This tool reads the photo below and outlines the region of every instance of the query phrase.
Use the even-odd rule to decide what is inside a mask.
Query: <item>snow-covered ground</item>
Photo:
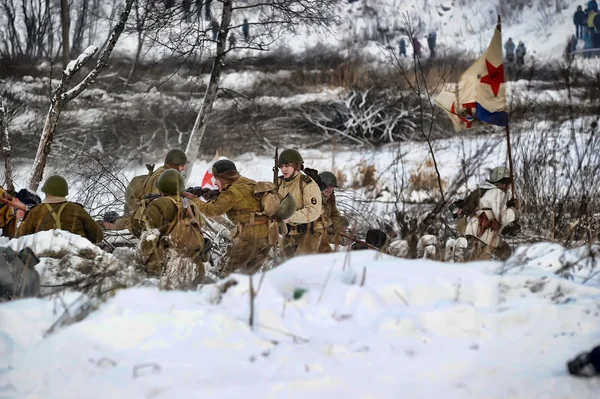
[[[77,301],[68,311],[73,318],[85,302],[78,293],[65,294],[60,300],[34,299],[20,300],[0,305],[0,395],[4,398],[191,398],[195,397],[228,398],[329,398],[336,395],[351,398],[490,398],[596,398],[600,389],[600,380],[571,378],[566,371],[566,361],[600,342],[600,287],[596,283],[580,284],[557,277],[549,265],[560,257],[558,250],[539,247],[520,259],[523,268],[501,276],[502,263],[445,264],[420,260],[404,260],[367,251],[298,257],[252,280],[254,290],[253,323],[250,327],[250,282],[247,276],[235,275],[217,285],[205,286],[198,292],[160,292],[153,288],[123,289],[80,322],[57,328],[44,336],[70,303]]]
[[[511,36],[516,43],[523,40],[528,50],[528,57],[543,62],[561,60],[568,40],[575,32],[573,17],[578,5],[583,5],[584,1],[577,2],[534,0],[516,2],[479,0],[359,0],[349,4],[342,2],[336,10],[341,23],[326,30],[313,31],[300,27],[286,34],[270,49],[283,49],[296,53],[301,53],[318,45],[355,55],[360,54],[378,61],[385,61],[380,46],[392,45],[397,51],[401,37],[408,38],[403,30],[410,24],[423,46],[423,54],[428,55],[426,36],[431,32],[437,32],[438,54],[481,54],[488,45],[497,21],[498,13],[503,17],[503,37],[505,42]],[[135,54],[138,38],[133,35],[121,39],[116,51],[131,55]],[[252,21],[255,10],[233,14],[232,25],[239,27],[245,17]],[[229,56],[234,57],[254,56],[261,53],[253,50],[241,50]],[[148,58],[155,58],[164,55],[164,49],[157,48],[143,53]],[[514,3],[524,3],[521,11]],[[175,30],[185,29],[182,22]],[[412,55],[412,47],[408,46],[408,55]],[[216,14],[221,13],[216,7]],[[240,37],[241,33],[233,32]]]

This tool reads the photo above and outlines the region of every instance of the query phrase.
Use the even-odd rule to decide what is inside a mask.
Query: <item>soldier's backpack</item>
[[[278,192],[276,187],[273,183],[265,181],[258,181],[254,186],[253,193],[255,197],[260,200],[261,204],[262,210],[260,214],[268,217],[269,218],[273,217],[277,211],[280,207],[282,199],[281,195]]]
[[[140,238],[142,233],[146,227],[146,210],[149,204],[154,200],[161,196],[158,194],[153,194],[143,198],[135,204],[134,208],[131,209],[131,213],[129,217],[129,228],[131,232],[135,237]]]
[[[461,207],[463,215],[467,217],[474,215],[479,205],[479,202],[484,193],[489,190],[479,187],[469,193],[467,197],[464,200]]]
[[[125,199],[124,215],[132,214],[132,213],[136,212],[137,208],[142,200],[146,189],[147,182],[154,172],[154,164],[146,164],[146,166],[148,173],[144,175],[135,176],[130,182],[126,188]]]
[[[171,247],[175,249],[184,256],[192,258],[202,253],[205,246],[205,239],[202,233],[201,226],[201,216],[195,215],[189,200],[184,199],[180,203],[169,196],[178,210],[178,216],[168,228],[164,236]]]

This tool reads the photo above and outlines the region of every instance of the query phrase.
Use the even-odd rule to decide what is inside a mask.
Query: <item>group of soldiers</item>
[[[26,192],[29,196],[12,196],[5,192],[1,192],[0,221],[3,235],[17,237],[53,229],[63,229],[86,238],[93,243],[100,243],[106,230],[128,230],[139,239],[137,259],[150,275],[161,275],[167,270],[174,252],[194,263],[194,283],[200,283],[205,276],[204,264],[209,258],[213,243],[202,233],[206,223],[204,217],[213,218],[225,215],[235,225],[218,277],[224,277],[237,270],[250,275],[258,271],[275,249],[278,261],[288,259],[296,255],[332,252],[343,242],[347,245],[349,221],[341,215],[336,205],[335,190],[338,186],[336,176],[328,170],[320,173],[304,167],[304,159],[298,151],[286,148],[277,158],[279,173],[276,183],[255,181],[240,174],[234,162],[227,160],[218,160],[211,167],[218,191],[203,190],[199,193],[186,189],[183,175],[188,161],[184,151],[172,148],[165,157],[164,165],[155,170],[149,168],[148,174],[134,178],[127,188],[124,215],[116,220],[97,222],[79,204],[67,201],[68,185],[64,178],[57,175],[47,178],[41,190],[47,196],[42,202],[34,193]],[[515,227],[520,203],[516,199],[507,200],[507,191],[512,179],[507,168],[493,168],[489,179],[463,200],[455,201],[450,207],[457,221],[458,234],[468,242],[469,254],[462,260],[506,258],[511,250],[502,237]],[[373,248],[389,254],[390,243],[385,233],[377,230],[369,230],[366,242],[358,240],[351,249]],[[22,220],[17,229],[17,220]]]

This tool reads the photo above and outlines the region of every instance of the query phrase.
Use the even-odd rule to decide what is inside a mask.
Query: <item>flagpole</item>
[[[516,195],[514,184],[513,166],[511,146],[510,138],[510,134],[509,123],[507,119],[507,123],[505,127],[507,142],[507,151],[509,163],[510,180],[512,193],[512,198],[514,199]],[[498,15],[498,25],[500,28],[500,33],[501,31],[501,17],[502,16]]]

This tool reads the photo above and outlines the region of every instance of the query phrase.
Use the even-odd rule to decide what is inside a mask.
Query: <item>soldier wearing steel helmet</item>
[[[165,170],[175,170],[184,175],[187,167],[187,157],[184,151],[177,149],[171,149],[165,157],[163,165],[154,171],[154,165],[146,165],[150,173],[134,177],[126,188],[124,212],[123,217],[119,219],[114,223],[104,222],[103,227],[107,230],[119,230],[129,228],[132,234],[137,235],[130,227],[136,222],[131,218],[133,218],[141,200],[150,195],[155,195],[160,193],[157,184],[158,179]]]
[[[269,228],[275,228],[275,241],[278,235],[277,225],[272,225],[269,221],[268,217],[262,214],[261,200],[254,195],[257,182],[246,177],[240,175],[235,164],[229,160],[219,160],[212,165],[212,172],[219,190],[219,195],[209,201],[205,202],[187,191],[182,194],[193,201],[204,216],[213,217],[225,214],[237,226],[232,236],[232,242],[227,251],[227,263],[220,277],[224,277],[238,269],[247,274],[252,274],[259,270],[261,266],[268,257],[270,249],[274,243],[269,243]]]
[[[142,220],[145,226],[144,230],[148,232],[155,229],[159,235],[152,234],[142,239],[138,253],[138,260],[146,266],[146,270],[151,274],[158,274],[165,265],[165,253],[170,244],[167,237],[173,230],[179,219],[187,206],[191,207],[191,213],[199,225],[203,226],[203,220],[196,205],[186,200],[184,205],[182,195],[185,183],[183,177],[177,170],[171,168],[164,171],[157,180],[156,185],[160,196],[147,198]],[[204,276],[203,254],[199,251],[192,259],[198,267],[198,275]],[[205,243],[189,243],[195,247],[203,247]]]
[[[68,192],[68,185],[64,178],[57,175],[49,177],[45,182],[41,190],[46,196],[42,203],[32,208],[22,222],[17,232],[17,237],[19,237],[43,231],[55,229],[65,230],[83,237],[94,243],[102,242],[103,237],[103,233],[100,227],[85,210],[82,205],[67,200]]]
[[[288,193],[296,200],[296,210],[290,218],[284,220],[287,226],[287,234],[283,235],[281,248],[284,258],[289,258],[297,254],[317,253],[323,234],[323,228],[321,224],[317,223],[322,213],[322,199],[319,187],[315,181],[302,172],[304,168],[304,161],[298,150],[286,149],[279,154],[278,165],[283,175],[279,177],[278,192],[284,198]]]
[[[508,199],[507,192],[511,182],[511,175],[508,168],[501,166],[492,169],[488,180],[479,186],[480,194],[475,212],[466,218],[465,236],[469,242],[469,253],[468,258],[472,260],[488,260],[494,255],[500,259],[506,259],[510,254],[510,248],[502,237],[518,230],[517,221],[518,217],[519,203],[518,199]]]
[[[331,172],[325,171],[318,174],[322,181],[328,186],[321,192],[322,196],[322,201],[323,211],[319,222],[323,225],[324,233],[321,244],[318,251],[322,253],[332,251],[331,248],[330,243],[338,245],[343,241],[337,233],[345,229],[346,225],[347,219],[343,218],[338,209],[336,203],[335,193],[334,190],[338,185],[336,176]]]

